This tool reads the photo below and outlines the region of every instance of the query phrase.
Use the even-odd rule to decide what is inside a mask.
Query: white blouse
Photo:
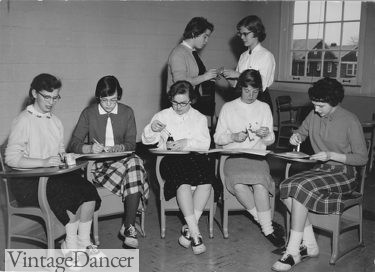
[[[158,120],[166,125],[166,129],[170,132],[174,140],[187,139],[187,145],[184,149],[209,149],[210,143],[210,137],[206,117],[198,111],[191,107],[188,112],[182,115],[177,114],[172,107],[170,107],[159,112],[154,115],[151,121],[144,129],[142,135],[142,142],[145,144],[153,144],[158,143],[158,148],[162,149],[166,149],[166,142],[168,135],[166,131],[156,132],[152,131],[151,124],[154,120]]]

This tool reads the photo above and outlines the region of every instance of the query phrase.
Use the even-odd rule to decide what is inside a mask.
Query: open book
[[[302,152],[297,151],[293,151],[291,152],[287,152],[277,153],[273,153],[277,156],[278,156],[294,159],[302,159],[311,157],[309,155]]]

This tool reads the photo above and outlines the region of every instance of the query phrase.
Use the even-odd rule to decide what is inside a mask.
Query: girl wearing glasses
[[[105,76],[98,81],[95,93],[97,103],[90,106],[84,109],[81,114],[73,134],[70,145],[71,151],[75,153],[99,153],[105,151],[113,152],[130,151],[134,151],[136,147],[136,125],[133,110],[128,106],[117,102],[122,98],[122,89],[116,77],[112,76]],[[137,233],[135,229],[135,223],[136,215],[140,201],[145,205],[149,195],[149,187],[146,179],[147,175],[141,158],[134,154],[117,161],[99,161],[95,163],[92,170],[95,182],[106,188],[116,195],[121,196],[124,203],[124,214],[123,223],[120,229],[120,234],[124,239],[124,246],[128,248],[138,248],[138,244]]]
[[[262,86],[263,86],[258,95],[258,100],[267,103],[270,107],[272,114],[273,110],[272,101],[268,89],[272,84],[274,80],[275,66],[275,60],[272,53],[261,45],[261,42],[265,40],[266,37],[265,28],[260,18],[254,15],[250,15],[242,19],[237,25],[237,35],[242,40],[244,45],[249,49],[241,54],[236,70],[224,69],[223,74],[226,78],[234,79],[238,79],[241,73],[245,70],[250,69],[254,69],[260,72],[262,79]]]
[[[178,204],[183,214],[187,225],[182,226],[182,234],[179,239],[179,244],[186,248],[192,247],[194,254],[200,254],[206,251],[198,226],[198,222],[203,210],[210,195],[211,187],[215,180],[214,174],[210,171],[210,166],[206,156],[196,154],[192,155],[167,156],[161,161],[160,170],[163,178],[166,182],[164,187],[165,199],[168,200],[176,196]],[[188,81],[178,81],[171,86],[167,95],[173,106],[163,110],[155,114],[150,122],[144,129],[142,136],[142,142],[145,144],[158,144],[158,148],[163,149],[179,150],[200,149],[208,150],[210,143],[210,137],[207,125],[207,118],[195,109],[191,107],[190,102],[195,98],[193,86]],[[169,136],[173,137],[174,141],[166,142]],[[196,190],[192,193],[191,186],[196,186]]]
[[[262,81],[259,71],[253,70],[245,70],[239,77],[236,90],[241,91],[241,96],[234,100],[223,105],[219,117],[214,138],[216,144],[223,146],[224,149],[231,148],[240,148],[265,149],[274,142],[275,138],[273,131],[273,120],[271,112],[267,104],[256,99],[262,88]],[[270,191],[272,179],[268,163],[265,159],[256,159],[245,157],[230,157],[226,162],[224,170],[226,177],[226,186],[229,192],[233,194],[261,227],[263,234],[274,246],[279,247],[283,246],[285,242],[280,231],[275,231],[272,222],[272,216],[270,204]]]
[[[61,81],[51,74],[40,74],[33,79],[29,92],[31,103],[14,121],[11,130],[5,155],[5,160],[8,166],[22,168],[53,167],[62,164],[59,154],[64,153],[63,127],[61,122],[52,112],[56,103],[60,98]],[[93,214],[100,206],[101,201],[96,189],[91,183],[81,177],[79,171],[50,177],[46,190],[47,198],[52,211],[60,222],[65,226],[66,238],[61,246],[64,254],[70,253],[72,249],[87,249],[97,252],[96,246],[91,244],[90,233]],[[12,192],[19,203],[26,206],[38,206],[38,178],[13,179],[10,184]]]

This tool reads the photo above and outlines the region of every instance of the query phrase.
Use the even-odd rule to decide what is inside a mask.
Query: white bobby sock
[[[190,233],[192,237],[195,237],[200,233],[199,230],[195,215],[194,214],[184,217],[187,224],[189,228]]]
[[[303,235],[303,232],[298,232],[291,229],[288,244],[286,250],[286,252],[291,254],[292,255],[297,256],[299,253],[299,247],[301,243]]]
[[[255,221],[259,223],[258,213],[256,209],[256,207],[255,207],[251,209],[246,210],[253,216],[251,217],[253,217]]]
[[[262,212],[258,212],[259,223],[260,223],[262,231],[264,234],[266,236],[274,232],[274,230],[272,225],[272,221],[271,208],[270,210]]]
[[[317,242],[316,241],[313,229],[311,224],[307,226],[305,226],[303,234],[303,244],[307,246],[309,248],[317,248],[318,246]]]
[[[77,244],[77,235],[78,227],[80,222],[78,219],[77,221],[72,223],[68,223],[65,225],[66,235],[65,241],[66,243],[66,247],[69,249],[77,249],[78,245]]]
[[[196,219],[197,225],[198,223],[200,218],[203,212],[204,211],[201,211],[194,209],[194,214]]]
[[[92,220],[91,220],[87,222],[80,222],[78,228],[78,239],[80,248],[84,248],[84,250],[87,246],[91,245],[90,233],[91,231]]]

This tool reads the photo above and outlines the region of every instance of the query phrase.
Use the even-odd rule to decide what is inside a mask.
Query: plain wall
[[[179,41],[187,22],[194,16],[204,16],[215,25],[215,29],[201,55],[207,69],[222,67],[235,68],[239,55],[244,49],[241,42],[235,38],[235,26],[239,20],[248,15],[255,14],[261,17],[266,27],[267,37],[263,45],[271,51],[277,61],[279,52],[281,1],[181,1],[142,1],[138,2],[110,1],[59,1],[55,0],[39,1],[34,0],[26,1],[7,0],[0,3],[0,144],[7,138],[12,121],[23,108],[31,81],[38,73],[47,72],[62,78],[63,88],[61,92],[62,100],[56,104],[55,113],[63,122],[65,129],[65,143],[69,140],[80,113],[92,100],[97,81],[103,76],[111,74],[118,78],[124,90],[122,102],[132,107],[135,112],[139,140],[143,128],[155,113],[161,109],[161,94],[165,92],[166,64],[169,53]],[[374,50],[370,50],[375,38],[373,25],[367,26],[366,44],[367,52],[373,51],[366,59],[366,69],[364,87],[373,88]],[[365,119],[375,110],[374,99],[358,98],[345,98],[345,103],[350,102],[350,107],[354,112],[358,110]],[[307,86],[286,86],[276,82],[272,88],[279,91],[271,93],[272,97],[284,89],[297,97],[306,97]],[[367,16],[374,22],[374,3],[369,10]],[[217,95],[217,115],[224,101]]]

